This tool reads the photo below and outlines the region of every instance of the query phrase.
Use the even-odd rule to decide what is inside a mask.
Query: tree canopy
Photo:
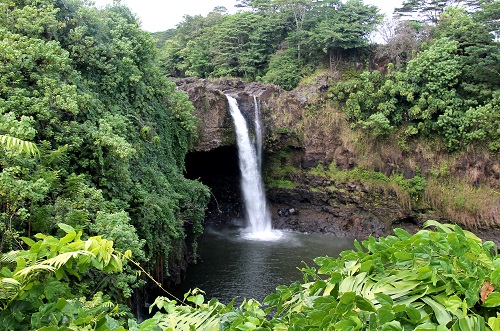
[[[312,1],[308,0],[260,0],[258,1],[240,1],[239,6],[248,10],[231,15],[219,12],[212,12],[205,17],[199,16],[186,16],[175,30],[174,34],[161,49],[162,66],[168,75],[180,77],[189,76],[196,76],[205,78],[226,76],[243,77],[249,80],[261,79],[265,81],[280,84],[289,89],[296,86],[303,70],[309,66],[315,67],[334,53],[366,46],[369,34],[374,30],[381,17],[376,6],[366,5],[361,0],[350,0],[345,3],[337,0]],[[289,64],[277,66],[271,63],[282,59]],[[296,78],[280,80],[280,76]]]
[[[0,1],[0,130],[2,146],[0,150],[0,251],[20,250],[24,245],[20,237],[30,237],[33,233],[58,234],[57,223],[64,222],[86,236],[101,235],[116,242],[114,247],[132,250],[137,259],[161,280],[168,275],[169,261],[175,260],[182,252],[187,232],[191,231],[195,237],[201,233],[205,206],[208,200],[208,190],[201,182],[184,179],[184,157],[195,136],[196,121],[187,95],[176,90],[175,84],[166,80],[157,66],[155,44],[149,33],[141,30],[135,17],[128,8],[118,4],[99,10],[90,6],[84,1],[36,1]],[[107,277],[97,274],[87,279],[87,288],[94,290],[113,287],[117,300],[124,300],[131,295],[130,284],[139,284],[135,273]]]

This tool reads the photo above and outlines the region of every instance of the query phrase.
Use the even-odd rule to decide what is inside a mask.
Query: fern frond
[[[77,258],[79,255],[94,256],[94,254],[88,251],[82,250],[78,250],[78,251],[62,253],[54,257],[41,262],[41,264],[55,267],[57,269],[61,268],[64,265],[72,258]]]
[[[15,257],[8,253],[0,253],[0,266],[3,265],[12,265],[16,264],[16,262]]]
[[[39,151],[35,144],[31,142],[7,135],[0,135],[0,145],[6,149],[11,151],[24,152],[30,155],[39,155]]]
[[[15,273],[13,276],[21,280],[23,280],[32,273],[40,271],[48,271],[53,272],[60,268],[64,265],[72,258],[76,258],[80,255],[90,256],[94,256],[94,254],[88,251],[82,250],[78,250],[78,251],[62,253],[54,257],[33,265],[22,269]]]
[[[23,280],[29,276],[31,274],[40,271],[48,271],[52,272],[56,270],[56,268],[52,266],[48,265],[40,264],[37,264],[21,269],[13,275],[18,279]]]
[[[214,306],[207,310],[199,309],[183,309],[180,307],[176,307],[176,309],[172,312],[163,316],[158,324],[163,330],[171,330],[188,331],[192,330],[213,331],[219,331],[219,324],[221,316],[217,314],[217,310]]]
[[[0,300],[7,300],[17,295],[18,292],[21,285],[18,281],[12,278],[2,278],[0,282]]]

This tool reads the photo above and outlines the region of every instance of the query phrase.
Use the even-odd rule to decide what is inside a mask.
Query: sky
[[[182,21],[184,15],[206,15],[214,9],[214,7],[221,6],[226,7],[230,13],[236,12],[235,4],[237,4],[237,0],[143,0],[121,0],[121,3],[127,6],[137,15],[141,22],[141,27],[145,30],[151,32],[164,31],[174,27]],[[391,18],[393,8],[401,6],[402,0],[365,0],[364,4],[372,4],[378,6],[384,14]],[[94,0],[97,7],[104,6],[108,4],[112,4],[114,0]]]

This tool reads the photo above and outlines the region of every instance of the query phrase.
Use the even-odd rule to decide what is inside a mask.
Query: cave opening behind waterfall
[[[234,220],[244,220],[244,209],[240,187],[240,173],[238,159],[238,151],[236,146],[224,146],[205,152],[191,152],[186,155],[185,163],[186,169],[185,177],[189,179],[198,179],[210,188],[212,195],[206,213],[206,223],[215,224],[227,224]]]

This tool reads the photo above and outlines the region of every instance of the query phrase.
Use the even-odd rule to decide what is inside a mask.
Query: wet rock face
[[[313,183],[308,186],[304,185],[293,188],[271,188],[267,190],[268,197],[271,202],[271,210],[273,214],[273,227],[311,233],[329,233],[344,237],[366,238],[370,235],[379,236],[387,235],[395,227],[402,227],[412,231],[416,230],[421,222],[418,217],[407,210],[396,197],[379,192],[367,190],[362,184],[340,184],[332,185],[312,176],[307,176],[301,181]]]
[[[231,79],[212,81],[194,78],[187,78],[183,79],[174,79],[179,89],[185,91],[188,95],[195,108],[194,114],[200,121],[198,128],[198,140],[195,144],[193,151],[209,151],[224,146],[234,146],[236,141],[233,122],[229,111],[229,107],[226,95],[232,96],[236,98],[240,109],[242,113],[246,118],[248,123],[252,123],[254,116],[254,96],[258,99],[261,104],[265,104],[270,97],[280,90],[275,87],[256,82],[250,83],[244,83],[243,81]]]
[[[188,80],[177,82],[179,89],[183,90],[188,93],[189,97],[195,108],[194,114],[200,121],[198,128],[198,139],[193,150],[198,151],[209,151],[222,146],[229,146],[234,144],[234,136],[232,122],[227,110],[228,106],[227,101],[222,91],[214,87],[208,88],[205,80]]]

